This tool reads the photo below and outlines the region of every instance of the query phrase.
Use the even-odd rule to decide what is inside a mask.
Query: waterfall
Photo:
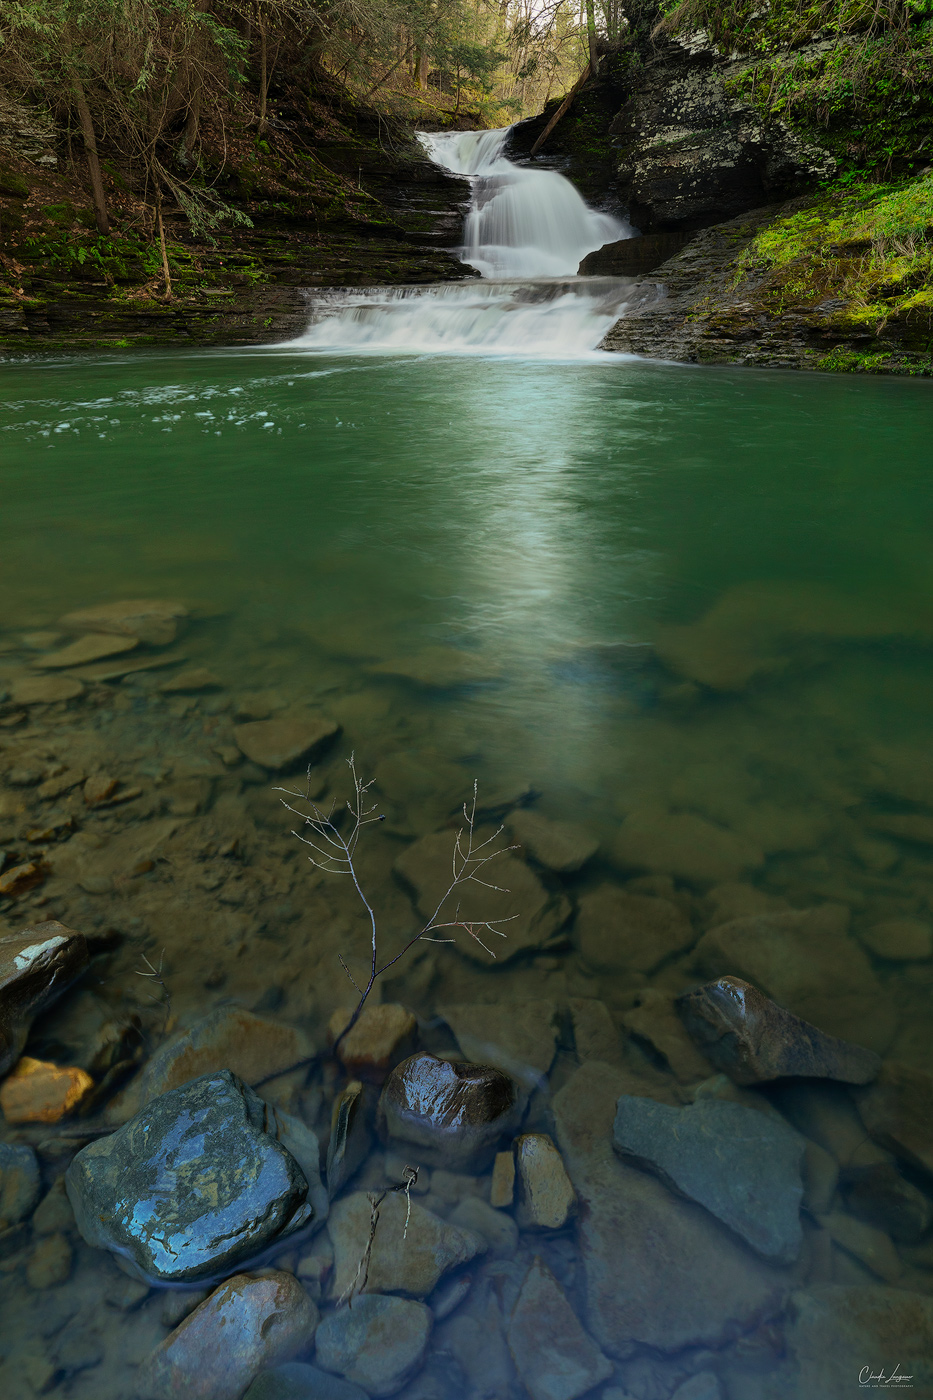
[[[503,155],[510,128],[498,130],[417,134],[422,145],[435,164],[470,179],[472,188],[462,247],[451,251],[480,272],[482,280],[418,287],[334,289],[314,296],[311,325],[293,346],[328,352],[394,351],[520,355],[524,357],[573,358],[592,353],[619,316],[657,295],[654,289],[625,278],[577,277],[577,269],[583,257],[603,244],[634,235],[632,227],[614,216],[590,209],[572,184],[557,172],[515,166]]]

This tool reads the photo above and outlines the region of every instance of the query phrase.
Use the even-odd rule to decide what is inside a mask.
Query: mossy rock
[[[30,192],[29,185],[23,176],[7,168],[0,167],[0,194],[20,198],[27,198]]]

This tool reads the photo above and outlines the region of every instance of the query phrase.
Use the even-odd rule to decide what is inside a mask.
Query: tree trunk
[[[160,245],[165,283],[165,299],[169,301],[172,297],[172,287],[166,240],[162,215],[162,198],[161,189],[156,179],[154,182],[156,214],[156,222]]]
[[[586,17],[590,70],[595,76],[597,69],[598,59],[596,47],[596,29],[594,0],[586,0]]]
[[[110,231],[105,194],[92,117],[83,89],[79,81],[75,80],[74,87],[75,99],[89,170],[96,223],[99,234],[107,236]]]
[[[260,96],[259,119],[259,134],[264,135],[267,124],[267,99],[269,79],[268,68],[267,38],[265,25],[263,23],[260,27]]]

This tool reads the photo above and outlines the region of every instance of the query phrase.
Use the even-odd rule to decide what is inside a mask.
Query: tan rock
[[[596,1060],[611,1064],[619,1062],[621,1057],[621,1042],[620,1035],[605,1003],[594,998],[571,998],[569,1003],[576,1051],[580,1061]]]
[[[68,631],[92,632],[131,637],[155,645],[165,645],[173,641],[177,633],[179,620],[189,615],[187,607],[177,600],[159,600],[145,599],[113,602],[83,609],[67,614],[60,619],[60,626]]]
[[[105,801],[113,795],[119,785],[118,780],[106,774],[96,774],[87,779],[83,786],[83,796],[85,803],[89,806],[93,806]]]
[[[918,920],[905,918],[884,921],[860,932],[859,939],[876,956],[891,961],[925,961],[933,957],[933,928],[927,923]]]
[[[165,669],[179,664],[186,659],[185,653],[177,651],[171,652],[166,651],[153,654],[134,652],[79,668],[72,673],[83,680],[95,683],[117,680],[128,676],[155,670]]]
[[[26,1278],[30,1287],[39,1291],[64,1283],[70,1276],[72,1265],[72,1251],[68,1240],[60,1232],[43,1237],[30,1254],[26,1269]]]
[[[477,1063],[492,1065],[504,1071],[528,1089],[542,1084],[551,1067],[556,1049],[558,1008],[554,1001],[533,999],[521,1002],[438,1006],[438,1013],[449,1025],[465,1058]]]
[[[711,1063],[693,1043],[677,1011],[674,998],[656,988],[647,988],[638,994],[636,1006],[622,1017],[623,1025],[636,1037],[647,1042],[666,1060],[675,1076],[682,1083],[689,1084],[706,1079],[710,1075]]]
[[[45,870],[41,862],[26,862],[10,868],[0,874],[0,896],[11,899],[20,897],[41,883],[45,877]]]
[[[260,766],[275,771],[288,769],[303,761],[311,761],[339,732],[339,725],[332,719],[319,715],[294,713],[239,725],[234,728],[234,740],[246,757]]]
[[[829,1232],[834,1242],[887,1283],[896,1283],[903,1272],[903,1266],[889,1236],[882,1231],[840,1210],[820,1218],[819,1224]]]
[[[736,880],[743,872],[760,867],[765,862],[762,850],[748,839],[691,813],[664,813],[647,811],[629,813],[610,847],[610,853],[623,869],[654,871],[671,875],[697,885],[714,884]]]
[[[519,1186],[518,1222],[524,1229],[561,1229],[566,1225],[576,1207],[576,1195],[558,1150],[550,1137],[542,1133],[526,1133],[518,1137],[515,1144],[516,1170]]]
[[[538,813],[525,809],[519,809],[508,818],[507,826],[510,836],[543,868],[560,873],[570,873],[579,870],[598,850],[598,842],[583,827],[570,823],[551,820]]]
[[[466,1263],[486,1250],[485,1240],[441,1219],[412,1199],[410,1206],[402,1193],[390,1193],[381,1203],[372,1246],[366,1290],[371,1293],[397,1293],[421,1299],[431,1292],[445,1272]],[[357,1277],[359,1266],[370,1238],[373,1208],[368,1193],[358,1192],[342,1198],[331,1206],[327,1229],[334,1247],[334,1275],[330,1292],[335,1299],[341,1297]]]
[[[164,694],[194,694],[202,691],[221,688],[223,683],[217,676],[205,667],[192,667],[181,672],[160,684],[159,689]]]
[[[485,867],[482,878],[501,888],[492,891],[471,883],[459,886],[445,902],[438,917],[440,922],[455,919],[478,923],[489,920],[501,928],[502,937],[483,929],[476,930],[485,947],[460,927],[438,935],[454,937],[459,953],[487,967],[492,960],[488,948],[498,963],[507,962],[524,951],[545,945],[564,924],[571,910],[566,896],[550,894],[525,863],[506,853]],[[425,920],[433,915],[451,881],[451,863],[455,833],[449,830],[429,835],[409,846],[395,862],[394,870],[414,893],[418,911]]]
[[[83,694],[84,686],[80,680],[71,676],[23,676],[13,681],[10,686],[10,697],[14,704],[19,705],[47,704],[74,699]]]
[[[933,1298],[901,1288],[881,1287],[853,1287],[827,1284],[794,1293],[790,1299],[788,1346],[799,1367],[799,1396],[831,1400],[850,1400],[858,1391],[859,1377],[866,1365],[874,1376],[881,1371],[889,1382],[895,1370],[903,1376],[913,1376],[914,1396],[928,1391],[929,1359],[933,1354]]]
[[[668,958],[690,946],[696,939],[690,922],[676,905],[667,900],[641,894],[632,894],[614,884],[605,883],[581,897],[575,927],[576,941],[584,962],[596,971],[618,973],[652,971]]]
[[[513,1204],[516,1172],[514,1150],[497,1153],[494,1159],[490,1191],[490,1205],[497,1209],[508,1209]]]
[[[41,922],[0,938],[0,1075],[5,1074],[18,1058],[25,1043],[29,1025],[35,1016],[52,1004],[88,965],[87,943],[82,935],[55,920]]]
[[[556,1279],[540,1258],[536,1258],[525,1276],[508,1324],[508,1343],[519,1375],[532,1400],[575,1400],[609,1377],[613,1370],[612,1364],[585,1331]]]
[[[82,769],[70,769],[47,780],[40,785],[37,791],[40,798],[47,800],[53,799],[62,795],[83,783],[86,775]]]
[[[398,1004],[385,1003],[365,1006],[357,1022],[340,1043],[337,1054],[347,1071],[356,1077],[380,1084],[391,1068],[414,1050],[417,1033],[416,1017],[406,1008]],[[328,1027],[330,1043],[335,1043],[352,1016],[352,1008],[338,1008],[331,1017]]]
[[[121,637],[90,633],[75,640],[59,650],[46,653],[34,661],[33,666],[43,669],[63,669],[92,663],[107,657],[130,651],[139,645],[138,639],[133,637]]]
[[[94,1081],[88,1073],[79,1067],[64,1067],[23,1056],[0,1086],[0,1106],[8,1123],[56,1123],[77,1108],[94,1086]]]

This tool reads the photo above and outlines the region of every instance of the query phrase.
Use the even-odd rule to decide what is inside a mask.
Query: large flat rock
[[[643,870],[670,875],[697,886],[712,885],[725,881],[737,880],[744,872],[760,867],[764,862],[764,853],[753,841],[690,812],[634,811],[627,816],[610,848],[611,855],[624,870]]]
[[[679,908],[670,900],[628,891],[615,884],[607,882],[581,896],[575,927],[575,938],[584,962],[596,971],[613,973],[652,972],[665,960],[689,947],[696,940],[692,925]]]
[[[854,1287],[826,1284],[792,1294],[788,1345],[799,1366],[799,1395],[802,1400],[848,1400],[864,1391],[907,1393],[918,1400],[933,1396],[933,1297],[887,1287]],[[899,1373],[902,1385],[893,1383]]]
[[[60,626],[69,631],[91,632],[130,637],[155,645],[165,645],[173,641],[177,635],[179,620],[188,616],[188,608],[178,600],[150,599],[134,599],[100,604],[75,611],[65,615],[60,619]]]
[[[555,1002],[543,999],[531,999],[522,1002],[439,1006],[438,1013],[451,1028],[465,1058],[476,1063],[491,1065],[502,1070],[527,1088],[543,1085],[555,1055],[558,1027],[558,1008]]]
[[[307,713],[291,713],[239,725],[234,728],[234,740],[245,756],[260,766],[273,771],[285,771],[303,762],[312,761],[340,731],[340,724],[326,716]]]

